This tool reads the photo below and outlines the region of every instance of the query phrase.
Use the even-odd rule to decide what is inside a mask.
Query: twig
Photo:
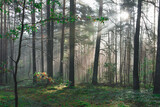
[[[10,59],[16,63],[16,62],[11,56]]]

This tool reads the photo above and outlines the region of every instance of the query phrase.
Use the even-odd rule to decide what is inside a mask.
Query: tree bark
[[[9,41],[10,43],[10,57],[13,59],[14,52],[12,51],[14,50],[13,43],[14,43],[12,39],[13,37],[13,36],[12,34]],[[8,33],[10,30],[10,15],[9,4],[8,7]],[[13,66],[13,62],[10,58],[9,63],[10,61],[10,68],[12,71],[13,73],[13,68],[12,70]],[[10,72],[9,75],[8,81],[11,82],[11,78],[12,74]]]
[[[115,29],[115,71],[116,81],[116,85],[118,81],[117,68],[117,26]]]
[[[146,84],[146,69],[147,61],[146,63],[147,59],[146,52],[146,47],[145,50],[144,55],[145,53],[144,60],[144,70],[143,68],[144,72],[143,79],[144,87]]]
[[[128,73],[127,77],[128,75],[127,80],[129,86],[130,84],[130,69],[131,55],[131,36],[130,35],[132,34],[130,34],[128,29],[128,41],[127,54],[127,65],[128,63],[127,68],[127,72],[128,70],[127,75]]]
[[[123,81],[122,68],[123,67],[122,60],[122,28],[121,24],[122,26],[121,18],[120,16],[120,33],[119,31],[120,41],[119,45],[120,47],[120,65],[119,69],[120,75],[120,85],[122,85]],[[120,14],[121,12],[121,6],[120,8]]]
[[[52,32],[50,32],[51,28],[50,30],[50,25],[51,25],[49,21],[47,21],[47,72],[49,77],[53,78],[53,35],[49,34]],[[51,18],[50,17],[50,0],[48,0],[46,1],[47,9],[47,19]],[[48,82],[49,84],[49,81]]]
[[[70,37],[69,38],[70,48],[69,61],[70,61],[69,64],[69,81],[72,83],[70,85],[71,87],[74,86],[74,61],[75,53],[74,55],[75,51],[75,21],[71,22],[70,23]],[[71,18],[75,18],[75,0],[70,0],[70,16]]]
[[[3,53],[4,60],[5,61],[3,61],[5,65],[4,64],[4,69],[8,69],[7,68],[8,62],[8,40],[6,36],[5,36],[7,32],[7,21],[6,10],[6,6],[7,4],[5,0],[4,3],[4,37],[5,35],[3,42],[4,40],[3,47],[4,55]],[[4,71],[6,70],[2,71],[4,72],[5,82],[5,83],[9,82],[7,80],[7,72]]]
[[[52,20],[51,23],[51,41],[50,41],[52,45],[50,46],[51,48],[52,53],[49,54],[51,54],[52,62],[52,66],[53,64],[53,53],[54,41],[53,42],[54,38],[54,20]],[[50,14],[54,13],[55,9],[55,3],[52,4],[52,6],[53,12]],[[52,72],[53,72],[53,65],[52,67]],[[52,2],[56,1],[54,0],[52,0]],[[53,73],[52,73],[52,74],[53,74]]]
[[[64,50],[64,35],[65,25],[64,21],[66,20],[63,19],[62,32],[61,41],[61,47],[60,60],[60,76],[63,77],[63,64]],[[63,0],[63,18],[65,17],[65,0]]]
[[[154,84],[154,88],[153,93],[156,94],[160,94],[160,65],[159,67],[160,63],[160,0],[159,1],[159,11],[158,15],[159,13],[158,20],[158,37],[157,48],[157,52],[156,65],[155,79]]]
[[[0,33],[2,37],[3,34],[3,12],[1,10],[1,32]],[[2,84],[3,80],[3,70],[2,72],[3,68],[2,66],[1,66],[0,71],[0,84]],[[2,64],[3,60],[3,56],[1,55],[3,55],[3,51],[0,51],[0,65],[3,65]],[[0,41],[0,50],[3,50],[3,38],[1,38]],[[3,4],[2,7],[0,8],[3,8]]]
[[[41,71],[44,72],[44,59],[43,50],[44,52],[43,45],[43,25],[41,23]],[[43,20],[43,6],[42,4],[41,15],[41,20]],[[42,3],[42,0],[41,1]]]
[[[133,89],[135,90],[139,90],[140,89],[139,82],[138,67],[139,69],[138,65],[139,67],[139,41],[140,27],[141,14],[142,0],[138,0],[138,7],[137,14],[138,12],[137,17],[136,28],[136,32],[134,38],[134,61],[133,76]]]
[[[17,76],[18,66],[21,55],[22,41],[24,29],[24,22],[25,14],[24,16],[25,12],[25,2],[26,4],[25,0],[24,0],[23,7],[22,21],[21,24],[22,25],[21,28],[20,41],[19,39],[18,53],[17,60],[13,62],[15,62],[15,72],[13,73],[14,83],[14,87],[15,101],[15,107],[18,107],[18,93],[17,84],[18,86],[17,81]]]
[[[32,12],[33,10],[32,14],[31,18],[32,16],[32,25],[34,28],[32,30],[32,54],[33,58],[32,56],[33,60],[32,58],[33,64],[32,68],[33,66],[33,84],[37,83],[36,82],[36,76],[34,75],[36,72],[36,51],[35,46],[36,48],[35,44],[36,46],[35,41],[35,35],[36,37],[35,28],[36,30],[35,26],[36,28],[35,23],[35,8],[33,4],[35,3],[35,0],[33,0],[32,3]]]
[[[156,56],[155,58],[156,54],[155,56],[156,52],[156,7],[154,5],[154,32],[153,39],[154,43],[153,52],[153,71],[152,76],[153,80],[153,84],[154,86],[154,82],[155,72],[155,64]],[[155,3],[156,5],[156,0]]]
[[[92,80],[92,84],[96,85],[98,83],[97,80],[98,70],[99,56],[100,49],[101,35],[102,26],[101,25],[99,21],[98,24],[98,33],[96,41],[96,46],[95,53],[94,64],[93,75]],[[99,17],[102,17],[103,5],[103,0],[98,1],[100,2],[99,5]]]

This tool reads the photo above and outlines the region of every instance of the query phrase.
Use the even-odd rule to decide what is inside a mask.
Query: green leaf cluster
[[[108,21],[110,19],[107,17],[99,17],[101,18],[97,18],[94,20],[99,21],[102,23],[104,23],[104,21]]]

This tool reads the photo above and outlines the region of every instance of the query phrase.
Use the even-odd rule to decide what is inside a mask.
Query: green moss
[[[132,89],[117,88],[113,88],[105,86],[94,86],[86,84],[87,85],[77,86],[73,88],[65,88],[67,87],[61,85],[44,87],[24,88],[19,88],[19,106],[22,107],[37,107],[35,106],[41,107],[48,106],[59,107],[57,106],[64,107],[109,107],[120,107],[141,106],[156,106],[160,105],[160,96],[158,95],[153,95],[151,91],[145,90],[141,92],[133,92]],[[13,107],[14,103],[14,94],[13,90],[1,90],[0,93],[0,107]]]

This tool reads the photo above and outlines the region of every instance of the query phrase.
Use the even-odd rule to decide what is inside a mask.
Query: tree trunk
[[[12,34],[9,41],[10,43],[10,57],[13,59],[14,52],[12,51],[14,50],[13,43],[14,43],[12,39],[13,37],[13,36]],[[8,7],[8,33],[10,30],[10,15],[9,4]],[[13,73],[13,68],[12,70],[13,66],[13,62],[10,58],[9,63],[10,61],[10,68],[12,71]],[[12,75],[13,74],[9,73],[9,79],[8,77],[9,80],[7,81],[11,82],[11,79]]]
[[[50,39],[51,39],[50,43],[51,47],[50,45],[51,52],[50,53],[52,60],[52,71],[51,69],[52,73],[51,76],[52,74],[52,79],[53,77],[53,55],[54,41],[54,21],[52,19],[51,24],[51,31],[50,35],[51,33],[50,37],[51,35]],[[55,3],[52,4],[52,9],[53,11],[51,13],[51,17],[53,13],[54,13],[55,9]],[[55,0],[52,0],[53,3]],[[51,62],[51,61],[50,60],[50,62]]]
[[[74,56],[75,48],[75,21],[71,22],[70,23],[70,35],[69,39],[70,47],[70,53],[69,56],[70,54],[69,60],[70,58],[69,62],[70,60],[69,65],[69,81],[71,82],[70,86],[74,86],[74,58],[75,54]],[[75,18],[75,0],[70,0],[70,16],[71,18]]]
[[[60,55],[61,53],[60,58],[60,76],[63,77],[63,64],[64,50],[64,33],[65,25],[64,21],[66,20],[63,19],[62,32],[61,43],[61,51]],[[63,0],[63,18],[65,17],[65,0]]]
[[[124,86],[126,86],[126,75],[127,71],[126,60],[126,55],[127,45],[126,38],[123,39],[125,39],[124,42],[125,49],[124,50],[124,63],[123,61],[124,67],[123,71],[124,73]]]
[[[41,24],[41,71],[44,72],[44,55],[43,55],[43,51],[45,50],[43,49],[43,25]],[[43,7],[42,7],[42,9],[41,9],[41,20],[43,20]],[[42,2],[42,0],[41,1]],[[43,5],[42,6],[43,6]]]
[[[157,48],[157,52],[156,65],[155,79],[154,84],[154,88],[153,93],[156,94],[160,94],[160,65],[159,67],[160,63],[160,0],[159,1],[159,10],[158,23],[158,37]]]
[[[123,67],[122,60],[122,28],[121,24],[122,26],[121,18],[120,16],[120,33],[119,31],[120,35],[120,45],[119,43],[120,49],[120,68],[119,66],[120,71],[119,69],[120,75],[120,84],[121,86],[123,81],[122,70],[122,65]],[[121,12],[121,6],[120,8],[120,14]]]
[[[128,29],[128,42],[127,55],[127,65],[128,63],[127,69],[128,73],[127,71],[128,77],[127,76],[128,81],[127,79],[128,85],[130,85],[130,64],[131,60],[130,62],[131,58],[131,36],[130,35],[132,34],[130,34]]]
[[[109,79],[109,83],[112,84],[112,77],[113,79],[112,74],[111,59],[111,44],[110,40],[111,42],[110,36],[110,32],[108,32],[108,50],[109,48],[108,53],[108,62],[109,64],[108,69]]]
[[[154,86],[154,82],[155,72],[155,63],[156,57],[155,59],[156,54],[155,56],[156,52],[156,7],[154,5],[154,32],[153,39],[154,43],[153,52],[153,71],[152,76],[153,80],[153,84]],[[156,5],[156,0],[155,3]]]
[[[24,16],[25,12],[25,2],[26,4],[25,0],[24,0],[23,7],[22,21],[21,24],[21,31],[19,43],[18,49],[18,53],[17,60],[15,62],[15,72],[13,73],[14,83],[14,87],[15,101],[15,107],[18,107],[18,95],[17,82],[17,76],[18,66],[21,55],[22,41],[24,29],[24,22],[25,14]]]
[[[7,65],[8,61],[8,41],[7,37],[4,37],[4,42],[3,45],[4,45],[3,47],[4,55],[3,53],[4,60],[4,65],[5,63],[4,68],[4,69],[8,69],[7,68],[8,63]],[[4,2],[4,36],[6,35],[7,31],[7,21],[6,10],[6,6],[7,4],[8,3]],[[4,71],[5,80],[6,84],[8,82],[7,79],[7,72]]]
[[[138,12],[137,17],[136,28],[136,32],[134,38],[134,61],[133,76],[133,89],[135,90],[139,90],[140,89],[139,82],[138,67],[139,69],[138,65],[139,67],[139,41],[140,27],[141,14],[142,0],[138,0],[138,10],[137,14]]]
[[[117,26],[115,29],[115,34],[116,32],[115,37],[115,69],[116,81],[116,85],[117,83],[118,78],[117,71]]]
[[[50,23],[48,20],[47,25],[47,72],[49,77],[53,78],[53,35],[50,34],[50,29],[51,31],[50,27]],[[50,17],[50,0],[48,0],[46,1],[47,9],[47,19],[51,18]],[[48,82],[49,84],[49,81]]]
[[[121,20],[120,23],[120,84],[121,86],[123,81],[122,72],[122,65],[123,67],[122,60],[122,38],[121,29],[122,31],[121,26]]]
[[[1,11],[0,10],[1,14],[1,30],[0,34],[2,37],[3,33],[3,12]],[[3,71],[2,73],[3,68],[4,67],[0,66],[1,67],[0,70],[0,84],[2,84],[3,80]],[[2,65],[3,60],[3,56],[1,55],[3,55],[3,51],[0,51],[0,65]],[[3,39],[1,37],[0,42],[0,50],[4,49],[3,48]],[[0,8],[3,8],[3,4],[2,7]]]
[[[92,84],[96,85],[97,83],[98,68],[99,59],[100,45],[101,39],[101,35],[102,27],[100,22],[98,22],[98,31],[96,43],[95,55],[94,62],[93,76],[92,79]],[[99,17],[102,17],[103,5],[103,0],[100,0],[99,3]]]
[[[36,76],[34,75],[36,72],[36,51],[35,46],[36,48],[35,43],[35,35],[36,37],[35,28],[36,30],[35,26],[36,28],[35,23],[35,10],[34,12],[35,8],[33,4],[35,3],[35,0],[33,0],[32,3],[32,10],[33,10],[32,14],[31,18],[32,16],[32,25],[34,28],[32,30],[32,52],[33,60],[32,58],[33,64],[33,84],[37,83],[36,82]]]
[[[144,55],[145,53],[144,60],[144,66],[143,71],[144,69],[143,81],[145,87],[146,84],[146,68],[147,62],[146,64],[147,59],[146,54],[146,47],[145,50]]]

